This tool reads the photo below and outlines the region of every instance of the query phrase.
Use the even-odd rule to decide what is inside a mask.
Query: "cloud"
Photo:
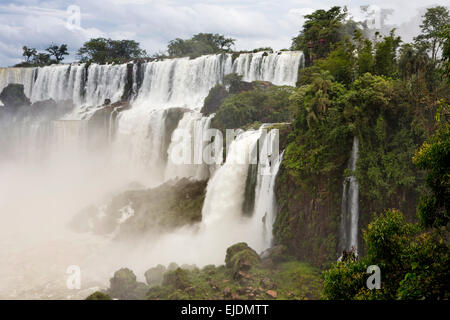
[[[326,0],[295,0],[275,1],[235,0],[222,1],[218,0],[201,1],[187,0],[107,0],[100,1],[84,0],[13,0],[0,3],[0,65],[11,65],[21,61],[22,46],[26,45],[43,50],[52,42],[59,43],[67,43],[71,54],[67,61],[76,59],[75,52],[87,40],[93,37],[129,38],[140,42],[147,51],[151,53],[165,49],[169,41],[177,37],[186,38],[200,32],[220,33],[236,39],[236,49],[250,49],[270,46],[275,49],[288,48],[292,38],[299,33],[305,15],[319,8],[326,9],[332,5]],[[417,30],[418,22],[417,9],[434,4],[432,0],[404,0],[396,1],[380,0],[370,2],[382,8],[391,8],[395,10],[386,23],[403,26],[399,30],[406,33]],[[69,15],[67,8],[71,5],[77,5],[81,11],[81,27],[71,30],[65,26]],[[351,14],[361,18],[360,6],[367,3],[362,1],[352,1],[334,0],[333,5],[345,6],[347,2]]]

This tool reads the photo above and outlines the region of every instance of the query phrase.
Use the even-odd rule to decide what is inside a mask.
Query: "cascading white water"
[[[176,107],[183,107],[192,109],[201,107],[204,99],[212,87],[221,81],[224,75],[231,72],[231,55],[207,55],[194,59],[184,58],[164,60],[165,61],[150,62],[143,65],[144,79],[140,90],[135,100],[137,103],[150,102],[153,107],[161,108]]]
[[[348,251],[354,249],[357,254],[358,246],[358,231],[359,209],[359,189],[356,177],[352,174],[351,176],[345,178],[343,184],[343,189],[341,211],[340,238],[340,254],[345,250]],[[359,144],[359,139],[355,136],[353,140],[353,144],[349,164],[349,168],[353,174],[356,169],[356,164],[358,160]]]
[[[255,146],[262,132],[251,130],[238,135],[234,141],[230,144],[225,163],[215,172],[208,184],[205,200],[202,212],[203,222],[206,226],[220,221],[225,223],[231,220],[238,219],[242,216],[242,206],[244,201],[246,180],[248,171],[248,167],[251,162],[256,164],[257,159]]]

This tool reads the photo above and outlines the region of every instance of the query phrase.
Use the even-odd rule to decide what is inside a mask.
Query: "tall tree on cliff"
[[[305,22],[298,36],[292,39],[293,41],[291,47],[292,50],[302,50],[305,54],[306,65],[311,65],[314,60],[318,59],[325,58],[332,49],[332,44],[339,42],[342,38],[342,34],[340,31],[343,25],[343,22],[347,14],[346,10],[342,10],[339,6],[335,6],[327,11],[325,10],[317,10],[311,14],[305,16]]]

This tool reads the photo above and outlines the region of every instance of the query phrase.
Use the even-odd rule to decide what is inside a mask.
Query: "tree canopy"
[[[115,40],[103,38],[96,38],[88,41],[77,51],[81,62],[90,62],[102,64],[107,63],[115,62],[119,63],[128,61],[134,59],[145,57],[147,54],[145,50],[141,48],[139,43],[133,40]]]
[[[184,40],[180,38],[177,38],[169,42],[168,48],[168,52],[169,56],[176,57],[181,57],[188,56],[192,58],[207,54],[213,54],[225,52],[229,52],[232,46],[234,45],[235,39],[229,38],[225,38],[225,36],[219,34],[205,33],[200,33],[193,36],[192,38]]]

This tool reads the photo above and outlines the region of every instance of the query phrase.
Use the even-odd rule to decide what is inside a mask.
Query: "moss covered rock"
[[[16,110],[20,107],[25,106],[30,106],[31,104],[30,100],[26,96],[24,92],[24,86],[21,84],[8,84],[2,91],[0,94],[0,99],[5,107],[11,110]]]
[[[245,243],[237,243],[227,249],[226,258],[225,257],[226,267],[232,271],[235,277],[242,275],[242,272],[247,272],[253,267],[259,264],[260,260],[259,255],[251,248]]]
[[[163,280],[162,284],[165,286],[171,286],[175,288],[180,290],[184,290],[190,287],[191,287],[192,283],[190,281],[188,277],[188,271],[180,268],[177,268],[177,269],[173,271],[169,271],[164,274]]]
[[[99,291],[97,291],[87,297],[85,300],[112,300],[110,296],[109,295]]]
[[[201,212],[205,195],[206,181],[193,181],[185,178],[171,181],[152,189],[144,189],[130,190],[114,196],[107,205],[89,206],[76,215],[70,223],[71,228],[80,232],[92,231],[99,234],[111,233],[117,231],[116,239],[139,237],[143,235],[152,235],[156,236],[161,233],[173,230],[179,227],[200,222],[202,217]]]
[[[155,267],[151,268],[146,271],[144,275],[146,279],[147,284],[150,286],[162,285],[164,274],[166,271],[166,267],[162,265],[158,265]]]

